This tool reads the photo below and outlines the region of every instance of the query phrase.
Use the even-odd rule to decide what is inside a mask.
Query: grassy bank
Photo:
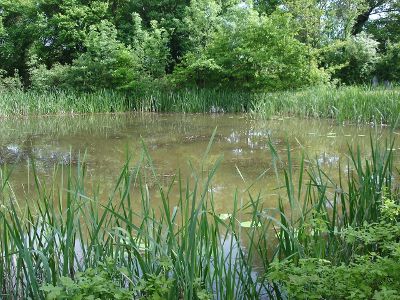
[[[400,90],[398,87],[389,89],[382,88],[360,87],[353,86],[336,88],[323,86],[304,90],[305,91],[274,93],[261,95],[257,95],[252,103],[252,110],[254,114],[268,118],[274,115],[293,116],[317,118],[331,118],[340,121],[349,121],[357,123],[367,123],[372,122],[376,124],[395,124],[400,114]]]
[[[0,116],[52,115],[61,114],[100,113],[138,111],[151,112],[172,112],[195,113],[222,112],[242,112],[246,111],[246,106],[251,100],[251,95],[243,93],[236,93],[207,90],[186,90],[174,92],[150,91],[133,95],[106,90],[90,93],[78,93],[71,91],[53,91],[43,92],[29,91],[25,92],[16,90],[18,91],[8,92],[0,91]]]
[[[49,92],[22,91],[6,92],[0,92],[0,116],[27,115],[37,115],[83,113],[119,112],[134,111],[175,112],[191,113],[252,112],[255,116],[269,118],[276,115],[321,118],[328,118],[359,123],[394,124],[399,116],[400,108],[400,91],[398,87],[387,89],[380,87],[376,88],[364,87],[342,87],[322,86],[294,92],[289,91],[263,94],[253,94],[240,92],[205,90],[184,90],[172,92],[150,91],[135,95],[124,94],[113,91],[100,91],[93,93],[81,93],[57,91]]]
[[[257,299],[297,297],[296,292],[310,288],[308,283],[315,275],[305,278],[295,272],[307,258],[327,262],[335,266],[355,264],[354,258],[362,251],[373,249],[380,254],[378,241],[370,239],[368,248],[360,250],[358,242],[345,238],[346,230],[359,228],[382,221],[382,207],[390,201],[395,208],[399,204],[397,181],[391,145],[379,146],[372,142],[369,159],[364,160],[358,151],[349,149],[348,156],[338,167],[339,180],[328,177],[318,165],[304,159],[299,163],[300,169],[295,178],[290,150],[285,158],[275,157],[275,162],[286,161],[276,166],[283,169],[282,187],[276,208],[263,207],[263,200],[259,194],[253,196],[246,191],[231,191],[234,210],[227,212],[215,211],[215,200],[211,186],[220,162],[209,168],[201,166],[188,178],[177,177],[175,183],[179,189],[178,196],[171,193],[171,186],[156,185],[156,191],[163,202],[161,207],[153,209],[151,194],[141,174],[143,168],[152,170],[156,182],[157,177],[148,154],[144,147],[139,163],[132,168],[125,165],[107,201],[100,201],[97,195],[85,190],[85,173],[82,164],[75,170],[65,170],[68,179],[59,182],[55,180],[46,187],[36,175],[36,191],[24,199],[16,199],[9,181],[11,174],[4,169],[1,173],[0,248],[0,291],[4,298],[84,299],[90,295],[103,299]],[[389,283],[400,274],[388,275],[382,272],[375,272],[374,282]],[[366,299],[376,291],[380,292],[383,285],[370,285]],[[395,209],[391,214],[391,222],[398,223],[399,215]],[[298,290],[291,290],[290,281],[296,277]],[[280,272],[285,268],[295,274],[289,278]],[[331,285],[322,290],[336,290]]]

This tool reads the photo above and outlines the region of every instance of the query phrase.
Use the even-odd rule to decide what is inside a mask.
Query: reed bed
[[[356,123],[368,123],[392,125],[397,124],[400,112],[400,90],[398,87],[390,88],[362,86],[335,87],[323,86],[306,89],[302,91],[290,91],[275,93],[256,95],[252,103],[252,111],[254,115],[269,118],[274,115],[295,116],[307,118],[326,118],[335,119],[340,122],[349,121]]]
[[[397,124],[400,110],[400,89],[396,86],[391,88],[360,86],[339,87],[329,86],[320,86],[297,91],[290,91],[270,93],[254,93],[218,90],[204,90],[200,89],[172,91],[160,90],[148,90],[135,94],[104,90],[91,93],[79,93],[71,91],[49,91],[45,92],[29,91],[16,91],[10,92],[0,91],[0,116],[68,114],[136,111],[198,113],[226,113],[251,112],[255,117],[270,118],[274,116],[296,116],[306,118],[328,118],[335,119],[340,122],[347,121],[358,123],[369,123],[393,125]]]
[[[168,112],[201,113],[245,112],[247,103],[250,103],[250,94],[207,90],[185,90],[172,92],[164,91],[148,91],[135,94],[125,93],[109,90],[102,90],[90,93],[80,93],[72,91],[48,91],[44,92],[32,91],[17,91],[12,92],[0,91],[0,116],[56,115],[75,114],[110,113],[135,111],[142,112]]]
[[[90,113],[113,112],[122,112],[130,110],[130,104],[124,95],[120,93],[112,91],[99,91],[91,93],[79,93],[71,91],[50,91],[42,92],[30,90],[31,91],[25,91],[16,90],[11,92],[7,91],[0,91],[0,116],[17,116],[40,115],[58,115],[69,114]]]
[[[107,291],[119,290],[113,297],[119,299],[285,299],[285,293],[279,283],[268,281],[266,275],[272,262],[309,257],[328,259],[335,263],[347,263],[353,254],[353,248],[341,239],[339,233],[350,226],[355,227],[378,220],[383,197],[389,197],[399,203],[393,153],[393,144],[377,145],[371,137],[371,153],[365,160],[357,149],[349,149],[347,159],[343,159],[338,169],[339,181],[329,177],[318,164],[302,158],[298,175],[294,178],[293,163],[289,149],[285,158],[278,157],[275,149],[270,145],[277,167],[282,169],[283,175],[279,201],[275,208],[264,207],[261,194],[253,195],[247,191],[232,191],[233,211],[222,213],[215,209],[215,198],[210,188],[222,157],[211,167],[206,168],[204,163],[185,180],[179,176],[168,186],[156,183],[156,190],[161,200],[161,207],[154,208],[148,185],[141,175],[143,168],[150,169],[156,182],[158,178],[147,151],[144,146],[138,163],[132,167],[128,160],[107,200],[100,200],[98,194],[85,190],[85,163],[79,163],[75,169],[61,170],[65,176],[54,176],[52,183],[46,184],[35,175],[35,192],[26,195],[25,199],[17,199],[10,183],[12,172],[2,169],[0,191],[0,292],[3,299],[61,299],[60,293],[68,294],[71,298],[81,296],[85,287],[93,294],[100,289],[101,299],[107,299]],[[79,289],[73,282],[81,282],[87,275],[90,279]],[[178,186],[178,195],[171,192],[173,184]],[[212,145],[212,138],[204,156],[203,163]]]

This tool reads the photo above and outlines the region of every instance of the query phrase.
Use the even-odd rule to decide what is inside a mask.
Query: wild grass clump
[[[64,186],[63,181],[56,187],[55,182],[50,188],[43,186],[36,176],[36,193],[28,197],[25,203],[17,202],[8,181],[9,173],[3,171],[1,179],[1,198],[0,229],[1,233],[0,250],[0,290],[5,297],[33,298],[38,299],[48,297],[56,299],[98,295],[102,299],[110,299],[108,291],[120,296],[114,299],[142,298],[147,299],[237,299],[244,298],[255,299],[266,291],[265,281],[256,282],[254,255],[243,248],[238,222],[238,213],[246,208],[241,207],[238,194],[233,195],[235,209],[226,221],[215,211],[213,195],[208,191],[218,164],[207,170],[207,176],[202,179],[203,169],[198,174],[193,170],[194,181],[176,178],[180,193],[178,197],[171,194],[171,186],[165,187],[159,185],[157,190],[163,206],[153,209],[149,188],[140,176],[143,165],[151,165],[151,160],[144,150],[142,160],[131,169],[126,163],[115,186],[106,202],[101,202],[96,194],[89,196],[85,189],[84,169],[79,165],[75,177],[70,169]],[[260,199],[253,199],[250,212],[259,210]],[[256,231],[255,227],[242,234],[255,237]],[[251,221],[257,216],[250,214],[247,218]]]
[[[288,154],[288,165],[284,172],[284,184],[289,205],[285,207],[286,199],[279,199],[279,213],[280,219],[276,218],[278,247],[275,255],[279,258],[269,264],[266,274],[268,281],[275,284],[276,297],[286,299],[396,299],[400,293],[400,286],[397,282],[400,275],[399,249],[400,229],[400,203],[398,173],[393,160],[393,142],[382,146],[371,139],[371,151],[368,159],[362,158],[359,149],[349,149],[347,162],[342,160],[338,168],[338,179],[328,175],[317,165],[309,166],[305,172],[305,160],[301,160],[300,175],[294,179],[289,150]]]
[[[268,118],[275,115],[304,117],[309,118],[328,118],[335,119],[341,122],[346,121],[350,121],[358,123],[369,123],[395,125],[398,119],[400,111],[400,89],[397,87],[390,88],[361,86],[336,87],[332,86],[321,86],[307,89],[300,91],[289,91],[277,93],[264,94],[256,96],[252,103],[252,112],[257,116]]]
[[[378,222],[367,222],[357,227],[349,227],[343,230],[338,237],[344,244],[352,248],[352,256],[349,263],[334,263],[330,260],[313,257],[300,258],[297,262],[292,259],[287,259],[281,262],[272,263],[268,275],[268,279],[283,285],[282,290],[288,293],[289,297],[297,299],[387,299],[396,300],[400,292],[400,281],[398,280],[400,272],[400,247],[398,242],[400,237],[400,205],[389,198],[383,198],[383,203],[380,208],[381,214]]]
[[[357,245],[341,238],[340,234],[350,229],[381,221],[383,206],[389,198],[398,206],[399,200],[395,185],[397,181],[393,160],[392,143],[379,148],[371,139],[371,151],[368,159],[364,159],[357,149],[348,149],[348,160],[343,160],[338,168],[338,177],[329,177],[318,164],[302,159],[296,177],[289,149],[286,158],[275,156],[274,161],[283,166],[282,187],[276,208],[264,207],[261,194],[253,195],[248,190],[232,192],[233,210],[228,212],[217,211],[211,186],[222,157],[213,166],[206,168],[204,163],[185,180],[180,175],[168,186],[156,185],[156,190],[151,191],[141,175],[142,168],[149,167],[155,179],[157,177],[145,147],[138,163],[132,168],[127,161],[107,200],[103,200],[95,193],[90,194],[85,188],[85,167],[80,163],[74,172],[69,168],[66,178],[46,186],[35,176],[36,192],[26,196],[26,202],[16,199],[9,181],[11,174],[3,169],[1,174],[0,247],[0,291],[5,298],[60,299],[91,296],[108,299],[114,294],[114,299],[251,299],[286,298],[284,277],[271,277],[271,272],[276,270],[276,262],[289,262],[297,263],[311,257],[326,260],[335,265],[351,263]],[[154,191],[161,200],[160,208],[153,205]],[[203,163],[211,147],[211,140],[204,157]],[[172,192],[175,185],[179,192]],[[272,153],[277,153],[271,146]]]
[[[247,106],[251,101],[251,94],[222,91],[208,90],[193,90],[169,91],[153,90],[143,91],[137,94],[132,94],[109,90],[101,90],[89,93],[80,93],[72,91],[37,91],[31,90],[27,91],[15,90],[13,91],[0,91],[0,116],[56,115],[73,114],[81,114],[127,112],[131,111],[148,112],[217,113],[232,112],[230,113],[247,111]]]
[[[132,105],[123,94],[113,91],[102,90],[91,93],[78,93],[71,91],[37,91],[31,90],[29,91],[16,90],[12,91],[0,91],[0,116],[17,116],[40,115],[72,114],[85,113],[120,112],[130,111]]]
[[[253,96],[251,93],[240,92],[224,90],[198,89],[184,89],[177,91],[156,91],[146,92],[138,98],[138,110],[143,111],[172,112],[195,113],[228,113],[247,112]]]
[[[359,86],[340,87],[328,86],[320,86],[298,91],[291,91],[262,94],[223,90],[197,89],[185,89],[177,91],[173,91],[162,89],[146,90],[136,94],[132,94],[109,90],[102,90],[90,93],[79,93],[71,91],[50,91],[40,92],[32,90],[24,92],[17,90],[10,92],[0,90],[0,116],[66,114],[137,111],[142,112],[170,112],[193,113],[227,113],[250,112],[256,117],[269,118],[273,116],[294,116],[306,118],[328,118],[359,123],[367,123],[395,125],[398,119],[400,110],[400,89],[396,87],[391,88]]]

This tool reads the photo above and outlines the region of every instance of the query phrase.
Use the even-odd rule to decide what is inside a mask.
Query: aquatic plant
[[[252,103],[252,114],[266,118],[276,115],[295,116],[310,118],[329,118],[338,120],[339,122],[348,121],[359,123],[365,123],[395,125],[399,117],[400,107],[400,91],[397,87],[388,89],[380,87],[375,88],[367,86],[346,86],[337,88],[332,86],[320,86],[298,91],[288,91],[276,93],[257,95]]]
[[[128,112],[132,111],[143,112],[169,112],[202,113],[245,112],[250,101],[251,94],[209,90],[191,90],[173,91],[150,90],[134,95],[126,93],[109,90],[101,90],[90,93],[82,93],[71,91],[42,91],[42,92],[31,90],[25,92],[17,90],[15,91],[0,91],[0,116],[54,115],[82,114]]]
[[[382,215],[381,208],[387,198],[399,203],[394,183],[393,153],[391,144],[380,147],[371,140],[370,158],[365,160],[357,149],[348,149],[348,159],[341,162],[338,182],[327,175],[319,165],[302,159],[296,179],[289,147],[283,171],[283,183],[277,208],[264,208],[261,194],[251,195],[249,189],[232,191],[233,210],[229,212],[217,211],[211,186],[222,157],[210,168],[203,163],[197,168],[193,166],[191,176],[185,179],[179,175],[167,186],[157,183],[157,175],[145,146],[135,167],[127,161],[107,199],[101,199],[96,192],[91,193],[85,189],[85,163],[78,163],[77,168],[59,169],[65,176],[55,177],[48,186],[35,174],[36,191],[17,200],[9,180],[13,173],[2,168],[0,191],[1,206],[0,215],[0,291],[6,298],[30,297],[35,299],[63,297],[69,293],[80,296],[106,288],[112,289],[124,299],[131,296],[148,299],[166,298],[171,299],[252,299],[285,297],[284,285],[265,276],[280,261],[290,259],[296,262],[310,257],[328,260],[334,264],[351,262],[354,252],[354,245],[340,238],[338,234],[351,227],[356,229],[366,223],[378,222]],[[144,166],[149,166],[156,183],[155,191],[150,189],[141,173]],[[161,207],[153,207],[154,191],[161,200]],[[281,161],[271,143],[270,148],[277,162]],[[212,146],[212,137],[204,156],[204,162]],[[178,186],[178,195],[172,192],[173,186]]]
[[[269,118],[273,116],[296,116],[306,118],[326,118],[335,119],[340,122],[347,121],[358,123],[364,123],[396,125],[398,120],[400,108],[400,91],[398,87],[391,88],[359,86],[340,87],[326,86],[319,86],[303,90],[268,93],[248,93],[229,90],[193,89],[184,89],[177,91],[157,89],[144,91],[137,94],[132,94],[106,90],[102,90],[91,93],[79,93],[71,91],[49,91],[45,92],[29,91],[0,91],[0,116],[14,116],[64,114],[75,114],[84,113],[88,114],[106,112],[172,112],[195,113],[226,113],[249,112],[256,118]]]

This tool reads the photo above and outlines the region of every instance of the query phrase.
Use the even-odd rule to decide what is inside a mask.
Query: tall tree
[[[400,8],[398,0],[366,0],[364,4],[365,4],[364,8],[360,14],[356,18],[352,31],[353,35],[360,33],[363,29],[366,23],[370,20],[371,16],[376,16],[376,18],[385,18],[389,14],[393,12],[400,12]]]
[[[15,71],[22,77],[24,84],[29,85],[29,72],[28,68],[29,54],[32,44],[38,39],[38,31],[35,25],[37,18],[37,12],[35,4],[32,0],[2,0],[0,4],[0,17],[1,21],[0,32],[0,69],[4,69],[8,75],[14,75]]]
[[[251,7],[242,5],[235,5],[222,18],[221,25],[217,29],[204,49],[198,53],[189,53],[174,74],[174,78],[178,84],[185,84],[211,88],[231,88],[247,90],[271,91],[296,88],[310,84],[319,79],[318,70],[315,63],[309,57],[308,47],[297,39],[297,27],[290,14],[276,12],[269,16],[261,15]]]
[[[200,51],[206,47],[210,41],[216,31],[217,27],[220,26],[222,19],[221,20],[222,7],[217,1],[213,0],[192,0],[190,5],[186,9],[184,23],[186,25],[188,33],[187,46],[188,50],[193,51]]]
[[[396,43],[400,42],[400,1],[396,4],[394,3],[390,10],[385,11],[382,16],[375,17],[368,21],[365,26],[365,30],[369,33],[373,35],[375,39],[379,40],[381,50],[386,51],[390,43]]]
[[[258,10],[259,12],[264,13],[270,14],[274,12],[279,6],[284,4],[284,1],[282,0],[254,0],[254,8]]]
[[[49,67],[56,63],[69,64],[81,54],[85,52],[85,40],[89,31],[90,26],[97,25],[103,20],[107,20],[108,3],[105,1],[67,0],[40,0],[38,3],[38,13],[39,17],[36,24],[39,29],[39,37],[35,44],[35,53]]]
[[[155,20],[162,27],[167,31],[170,39],[169,43],[170,55],[172,59],[171,63],[168,67],[169,71],[172,71],[175,62],[179,61],[185,51],[185,41],[188,37],[187,29],[184,25],[182,21],[184,17],[186,7],[190,5],[191,0],[125,0],[126,6],[130,8],[128,10],[124,9],[121,10],[121,14],[125,14],[125,19],[129,24],[129,19],[132,12],[138,13],[142,19],[145,27],[150,28],[151,26],[151,21]],[[122,24],[116,24],[118,29],[122,29]]]

